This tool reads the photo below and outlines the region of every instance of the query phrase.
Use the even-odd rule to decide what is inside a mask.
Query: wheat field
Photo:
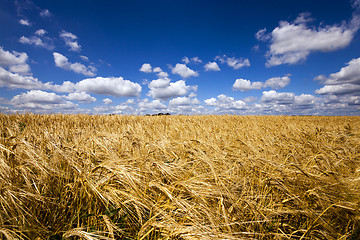
[[[136,239],[140,240],[165,239],[360,239],[360,117],[284,116],[127,116],[56,115],[10,115],[0,114],[0,239]]]

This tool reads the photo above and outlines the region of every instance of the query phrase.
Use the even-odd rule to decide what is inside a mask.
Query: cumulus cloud
[[[353,18],[349,24],[344,23],[340,24],[315,27],[307,25],[313,20],[308,13],[302,13],[292,22],[284,21],[280,21],[279,26],[274,29],[271,33],[266,34],[266,29],[262,29],[257,32],[256,37],[258,40],[265,41],[270,41],[270,48],[267,54],[268,59],[266,65],[269,67],[284,64],[295,64],[307,59],[308,55],[313,52],[328,52],[337,50],[348,46],[352,40],[360,25],[360,20],[358,14],[354,14]]]
[[[273,89],[278,89],[283,88],[289,84],[290,83],[290,79],[289,74],[288,76],[278,77],[274,77],[269,79],[265,81],[264,86],[265,87],[269,87]]]
[[[47,49],[50,50],[54,49],[54,47],[51,43],[47,42],[45,42],[40,38],[37,36],[32,36],[28,38],[28,37],[23,36],[19,38],[19,42],[23,44],[25,44],[34,45],[38,47],[42,47]]]
[[[46,34],[47,32],[47,31],[43,29],[40,29],[36,31],[35,34],[35,35],[42,36]]]
[[[295,96],[294,100],[294,104],[300,106],[311,106],[315,104],[317,100],[318,99],[314,96],[309,94],[302,94],[298,96]]]
[[[199,73],[191,69],[184,64],[177,63],[175,67],[172,68],[172,72],[173,74],[177,74],[184,78],[192,77],[196,77],[199,76]]]
[[[52,15],[48,9],[45,9],[40,12],[40,16],[44,18],[48,17],[52,17],[50,16]]]
[[[50,90],[57,92],[64,92],[71,93],[75,92],[78,93],[85,92],[104,95],[108,95],[118,97],[138,97],[142,89],[140,85],[137,83],[132,82],[121,77],[98,77],[94,78],[88,78],[80,81],[76,83],[74,83],[67,81],[63,82],[63,84],[59,85],[55,85],[51,83],[45,83],[42,88]],[[86,96],[83,93],[82,96]]]
[[[159,67],[152,68],[151,64],[147,63],[144,63],[140,69],[138,70],[146,73],[156,73],[156,75],[160,78],[166,78],[170,75],[166,72],[165,72]]]
[[[13,97],[10,101],[10,104],[18,108],[25,109],[36,109],[43,110],[66,109],[73,109],[77,108],[77,104],[71,103],[73,102],[63,100],[61,96],[57,95],[54,93],[49,93],[44,91],[38,90],[32,90],[25,93],[22,93]]]
[[[257,89],[261,89],[263,87],[263,83],[261,82],[251,82],[250,80],[242,79],[236,79],[235,83],[233,85],[233,89],[236,90],[243,91],[247,91]]]
[[[221,94],[216,98],[212,98],[204,100],[204,101],[207,106],[213,107],[215,108],[211,111],[203,109],[202,112],[207,112],[207,114],[212,114],[237,113],[246,111],[248,107],[244,101],[240,100],[236,100],[223,94]]]
[[[20,19],[19,22],[21,24],[25,26],[31,26],[31,22],[30,24],[29,20],[24,19]]]
[[[249,59],[237,58],[233,57],[229,57],[225,55],[221,56],[219,56],[215,57],[215,60],[219,60],[222,64],[226,63],[229,66],[236,70],[246,66],[250,66],[250,62]]]
[[[326,77],[322,75],[315,78],[315,80],[320,80],[325,86],[315,91],[316,93],[321,94],[360,94],[360,58],[356,58],[347,63],[345,67],[341,68],[338,72],[330,74],[330,76]]]
[[[178,97],[173,99],[169,101],[169,106],[171,107],[175,106],[176,107],[183,106],[198,105],[202,103],[196,98],[192,98],[189,96],[187,97]]]
[[[186,57],[182,58],[182,62],[184,62],[186,64],[193,63],[197,64],[202,63],[202,60],[198,57],[192,57],[190,60],[189,58],[185,56]]]
[[[224,111],[231,110],[243,110],[247,108],[247,106],[245,102],[241,100],[236,100],[232,97],[230,97],[224,94],[221,94],[216,97],[218,98],[212,98],[204,100],[204,101],[206,105],[216,107],[215,110],[215,111],[220,113]]]
[[[168,73],[163,71],[160,67],[155,67],[153,70],[154,73],[157,73],[157,76],[160,78],[166,78],[170,75]]]
[[[140,102],[139,102],[138,106],[140,107],[140,111],[153,110],[158,110],[165,109],[166,107],[160,100],[156,100],[150,101],[147,99],[145,99]]]
[[[204,114],[204,110],[203,112],[204,107],[200,105],[201,103],[198,99],[194,98],[189,97],[191,96],[187,96],[185,97],[178,97],[171,100],[170,99],[168,109],[167,111],[173,114]]]
[[[16,89],[20,88],[25,89],[33,89],[37,88],[39,89],[43,88],[43,83],[38,80],[38,79],[31,76],[24,76],[17,73],[13,73],[8,71],[1,67],[0,68],[0,87],[7,87],[11,89]],[[16,65],[14,66],[18,66],[20,65]]]
[[[104,98],[106,99],[103,99],[104,104],[108,105],[112,103],[112,100],[108,98]]]
[[[65,81],[60,85],[54,84],[50,82],[46,83],[44,83],[44,85],[43,89],[50,90],[51,90],[55,92],[61,92],[70,93],[75,91],[76,86],[77,85],[69,81]]]
[[[320,89],[316,90],[315,92],[318,94],[333,94],[337,95],[348,94],[356,94],[360,93],[360,85],[345,83],[346,84],[332,85],[326,85]]]
[[[19,64],[15,65],[11,65],[9,68],[10,71],[15,73],[24,74],[28,74],[30,72],[30,68],[28,64]]]
[[[185,64],[186,64],[190,63],[190,59],[189,58],[185,56],[182,60]]]
[[[205,66],[204,64],[205,71],[220,71],[220,69],[217,63],[215,62],[211,62],[207,63]]]
[[[21,53],[14,51],[11,54],[10,52],[5,50],[1,47],[0,48],[0,64],[1,66],[8,65],[18,64],[22,64],[26,62],[28,58],[28,55],[25,53]]]
[[[271,39],[271,35],[270,34],[266,34],[267,29],[265,28],[261,29],[255,34],[257,40],[262,41],[266,41],[270,39]]]
[[[190,59],[192,60],[191,61],[195,63],[202,63],[202,60],[198,57],[194,57]]]
[[[191,98],[187,97],[178,97],[176,98],[175,98],[169,101],[169,106],[187,106],[191,104],[192,102]]]
[[[286,92],[279,93],[274,90],[269,90],[271,91],[264,91],[261,98],[261,101],[265,103],[270,103],[282,104],[286,105],[287,104],[292,104],[294,101],[295,95],[294,93]]]
[[[273,89],[278,89],[282,88],[286,86],[290,83],[290,78],[288,74],[287,76],[279,77],[274,77],[267,80],[263,83],[264,82],[251,82],[250,80],[242,79],[237,79],[233,85],[233,89],[236,90],[242,91],[257,90],[264,88],[269,87]]]
[[[155,99],[164,100],[166,100],[172,98],[186,95],[190,90],[196,90],[196,86],[189,86],[184,83],[186,82],[182,80],[175,82],[170,82],[170,79],[164,78],[166,79],[159,79],[151,81],[148,86],[150,90],[148,94],[150,96]]]
[[[166,72],[160,71],[162,72],[158,72],[157,75],[159,78],[166,78],[170,75]]]
[[[137,83],[135,83],[128,80],[124,80],[122,77],[110,77],[106,78],[102,77],[97,77],[95,78],[91,78],[85,79],[77,83],[76,83],[75,87],[76,91],[85,92],[96,93],[94,94],[111,95],[117,97],[139,97],[142,87]]]
[[[139,70],[139,71],[147,73],[151,73],[152,72],[152,68],[151,64],[147,63],[144,63]]]
[[[96,100],[96,98],[91,96],[91,95],[85,92],[75,92],[73,93],[69,93],[68,96],[64,96],[64,99],[72,101],[76,101],[82,103],[86,103],[95,102]]]
[[[54,93],[51,93],[39,90],[31,90],[26,93],[22,93],[13,97],[10,102],[13,104],[33,103],[46,104],[57,104],[61,102],[62,101],[62,97]]]
[[[55,64],[56,66],[62,68],[66,70],[73,71],[77,73],[82,74],[88,76],[95,76],[96,74],[94,73],[96,70],[97,69],[91,66],[87,67],[84,65],[80,63],[70,63],[68,60],[68,58],[61,54],[56,52],[53,53]]]
[[[159,67],[155,67],[153,70],[154,74],[155,73],[163,72],[163,70]]]
[[[77,52],[81,51],[81,45],[77,42],[78,37],[72,33],[64,31],[63,30],[60,34],[60,36],[64,41],[67,46],[70,47],[70,50],[73,51]]]

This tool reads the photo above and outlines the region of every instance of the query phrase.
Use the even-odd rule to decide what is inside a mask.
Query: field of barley
[[[87,239],[134,239],[141,240],[164,239],[331,239],[360,239],[360,117],[282,116],[103,116],[77,115],[8,115],[0,114],[0,239]]]

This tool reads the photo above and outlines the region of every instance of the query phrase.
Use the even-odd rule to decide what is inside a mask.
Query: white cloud
[[[28,20],[24,19],[20,19],[19,22],[21,24],[25,26],[31,26],[31,24]]]
[[[347,103],[349,105],[360,105],[360,96],[352,96],[348,97],[345,97],[341,99],[341,101]]]
[[[225,63],[229,66],[236,70],[243,67],[248,66],[250,66],[250,62],[249,59],[238,58],[232,57],[228,57],[225,55],[221,56],[219,56],[215,57],[215,60],[219,60],[221,64]]]
[[[22,53],[14,51],[10,52],[5,50],[1,47],[0,48],[0,66],[7,67],[5,66],[17,65],[21,65],[26,64],[27,59],[28,61],[28,56],[26,53],[22,52]]]
[[[13,65],[9,67],[9,69],[11,72],[23,74],[28,74],[30,72],[30,68],[28,64],[19,64],[17,65]]]
[[[81,91],[105,95],[110,95],[118,97],[139,97],[142,87],[137,83],[135,83],[128,80],[125,80],[121,77],[111,77],[107,78],[99,77],[91,78],[85,79],[77,83],[76,84],[75,88],[77,91]]]
[[[49,90],[51,90],[57,92],[63,92],[70,93],[75,91],[76,86],[77,85],[69,81],[65,81],[60,85],[55,85],[49,82],[44,84],[44,89]]]
[[[172,72],[173,74],[177,74],[184,78],[192,77],[192,76],[196,77],[200,75],[199,74],[186,66],[186,64],[183,64],[177,63],[175,67],[172,68]]]
[[[0,68],[0,87],[7,87],[13,89],[21,88],[26,89],[33,89],[37,88],[39,89],[43,88],[43,83],[38,80],[38,79],[31,76],[26,76],[20,75],[17,73],[13,73],[8,71],[1,67]],[[13,65],[16,66],[20,66],[18,65]]]
[[[68,96],[64,96],[64,99],[72,101],[76,101],[82,103],[86,103],[95,102],[96,100],[96,98],[89,95],[88,93],[84,92],[75,92],[73,93],[69,93]]]
[[[258,40],[270,40],[271,44],[270,49],[267,54],[268,60],[266,64],[268,67],[283,64],[295,64],[306,59],[310,53],[318,51],[323,52],[328,52],[337,50],[345,47],[349,45],[359,27],[350,26],[344,23],[340,25],[329,25],[316,27],[309,27],[307,23],[312,21],[308,14],[301,13],[294,22],[281,21],[277,27],[272,31],[270,35],[265,34],[264,29],[258,31],[257,36]],[[358,22],[354,16],[352,22]]]
[[[112,103],[112,100],[108,98],[104,98],[106,99],[103,99],[104,104],[108,105]]]
[[[71,83],[73,82],[66,81],[61,85],[54,85],[50,83],[45,83],[43,88],[57,92],[66,92],[70,93],[77,92],[87,92],[96,94],[109,95],[117,97],[138,97],[142,89],[140,85],[137,83],[132,82],[128,80],[125,80],[121,77],[106,77],[108,78],[100,77],[90,78],[82,80],[76,83]]]
[[[269,87],[273,89],[278,89],[282,88],[286,86],[290,83],[290,78],[289,76],[286,76],[282,77],[274,77],[269,79],[265,81],[264,86],[265,87]]]
[[[48,9],[45,9],[40,12],[40,16],[44,18],[47,17],[49,17],[53,14],[50,13]]]
[[[147,73],[152,73],[152,72],[156,73],[156,75],[160,78],[166,78],[170,75],[166,72],[165,72],[159,67],[152,68],[151,64],[147,63],[144,63],[140,69],[139,70],[139,71]]]
[[[233,85],[233,90],[246,91],[258,89],[257,90],[264,88],[269,87],[273,89],[277,89],[282,88],[286,86],[290,83],[290,79],[288,74],[287,76],[281,77],[274,77],[269,79],[264,82],[266,83],[258,82],[251,82],[250,80],[242,79],[237,79]]]
[[[211,106],[216,106],[216,98],[211,98],[209,99],[205,99],[204,101],[206,105]]]
[[[283,104],[290,104],[294,102],[295,95],[294,93],[286,92],[279,93],[274,90],[269,90],[271,91],[264,91],[262,97],[261,96],[261,101],[265,103],[274,103],[282,105]]]
[[[55,52],[53,53],[55,64],[56,66],[62,68],[66,70],[73,71],[77,73],[82,74],[88,76],[95,76],[96,74],[94,73],[96,70],[97,69],[91,66],[87,67],[84,65],[80,63],[70,63],[66,57],[59,53]]]
[[[138,105],[140,108],[141,113],[143,111],[145,111],[150,109],[153,110],[157,110],[164,109],[167,107],[159,100],[154,100],[150,102],[149,101],[148,99],[145,99],[138,104]]]
[[[356,59],[353,59],[349,62],[345,64],[347,65],[339,70],[341,71],[331,74],[330,74],[329,78],[324,78],[326,84],[332,85],[346,83],[351,83],[355,84],[360,85],[360,57]]]
[[[315,92],[318,94],[333,94],[337,95],[346,94],[355,94],[353,93],[359,94],[360,92],[360,85],[345,83],[344,84],[334,85],[326,85],[320,89],[316,90]]]
[[[36,31],[35,34],[35,35],[42,36],[46,34],[47,32],[47,31],[43,29],[40,29]]]
[[[189,58],[185,56],[182,60],[185,64],[191,63],[190,62]]]
[[[315,78],[315,80],[319,80],[326,85],[320,89],[314,91],[319,94],[360,94],[360,58],[356,58],[358,59],[353,59],[347,63],[345,67],[341,68],[339,72],[333,73],[328,77],[321,75]]]
[[[144,63],[139,70],[139,71],[147,73],[151,73],[152,72],[152,68],[150,64],[148,63]]]
[[[190,59],[192,60],[191,61],[195,63],[202,63],[202,60],[198,58],[200,57],[194,57]]]
[[[52,44],[42,41],[43,40],[36,36],[31,36],[30,38],[23,36],[19,38],[19,42],[23,44],[35,45],[36,46],[45,48],[49,50],[55,49],[54,48],[54,46]]]
[[[252,96],[248,96],[250,97],[246,97],[246,98],[242,100],[247,103],[255,102],[257,99],[257,97]]]
[[[31,90],[26,93],[22,93],[13,97],[10,102],[12,104],[19,104],[30,103],[49,104],[57,104],[61,102],[62,101],[62,97],[54,93],[49,93],[44,91],[38,90]]]
[[[172,98],[187,95],[188,91],[195,87],[188,86],[184,83],[186,82],[182,80],[175,82],[170,82],[170,79],[158,79],[150,82],[148,86],[150,89],[148,95],[155,99],[166,100]]]
[[[185,65],[191,63],[191,62],[197,64],[202,63],[202,60],[198,58],[200,57],[194,57],[190,59],[189,58],[185,56],[186,57],[182,58],[182,62],[186,63],[185,64]]]
[[[80,58],[85,61],[89,61],[88,57],[87,56],[81,55]]]
[[[160,78],[166,78],[170,75],[166,72],[160,72],[156,74],[158,75],[157,76]]]
[[[176,98],[175,98],[169,101],[169,106],[187,106],[191,104],[192,103],[191,98],[187,97],[178,97]]]
[[[255,34],[257,40],[262,41],[266,41],[270,39],[271,39],[271,35],[270,34],[266,34],[267,29],[265,28],[261,29]]]
[[[295,96],[294,100],[294,104],[300,106],[310,106],[315,104],[317,99],[315,96],[308,94],[302,94],[298,96]]]
[[[155,67],[153,70],[154,73],[159,73],[164,71],[159,67]]]
[[[67,46],[69,46],[71,51],[73,51],[77,52],[81,51],[81,46],[77,41],[77,36],[69,32],[63,31],[60,34],[60,36],[64,41]]]
[[[57,95],[54,93],[50,93],[39,90],[31,90],[26,93],[22,93],[13,97],[10,101],[10,104],[18,108],[23,109],[34,109],[52,111],[56,109],[73,109],[77,108],[77,104],[71,103],[73,102],[63,100],[61,96]]]
[[[212,98],[204,100],[204,101],[206,105],[216,107],[215,110],[215,111],[219,113],[237,110],[244,110],[247,108],[247,104],[244,101],[240,100],[236,100],[232,97],[226,96],[225,94],[221,94],[216,97],[218,98]]]
[[[0,112],[5,113],[9,112],[10,108],[9,110],[9,107],[0,106]]]
[[[211,62],[207,63],[204,67],[206,72],[207,71],[220,71],[220,69],[217,63],[215,62]]]
[[[227,64],[231,67],[235,69],[237,69],[241,68],[245,66],[250,66],[250,63],[248,59],[235,59],[234,57],[232,58],[228,58],[227,60]]]
[[[198,99],[194,98],[193,99],[188,96],[186,97],[178,97],[171,100],[170,99],[168,109],[167,111],[173,114],[203,114],[203,106],[200,105],[201,103]]]
[[[261,89],[263,87],[263,83],[261,82],[251,82],[250,80],[242,79],[236,79],[235,83],[233,85],[233,89],[236,90],[243,91],[247,91],[257,89]]]

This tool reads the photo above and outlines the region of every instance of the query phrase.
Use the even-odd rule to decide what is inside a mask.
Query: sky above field
[[[310,115],[360,115],[360,0],[304,0],[300,1],[276,0],[272,1],[262,0],[245,1],[241,0],[126,1],[70,0],[35,1],[27,0],[0,0],[0,113],[75,113],[98,114],[151,114],[160,112],[173,114]]]

